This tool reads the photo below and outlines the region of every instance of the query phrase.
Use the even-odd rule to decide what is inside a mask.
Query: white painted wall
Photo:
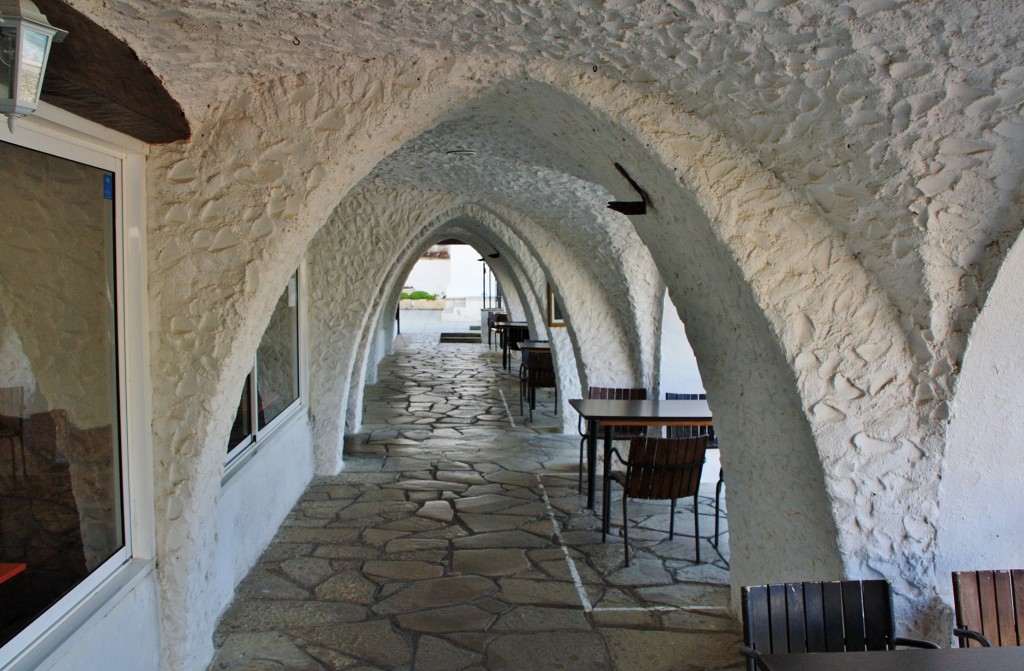
[[[144,579],[114,604],[106,614],[79,630],[74,638],[52,658],[36,667],[34,671],[157,671],[160,667],[160,628],[156,574],[151,571]]]
[[[952,603],[949,573],[958,570],[999,569],[1021,568],[1024,563],[1024,524],[1020,511],[1024,510],[1024,477],[1022,473],[1022,438],[1024,434],[1024,343],[1021,326],[1024,320],[1024,241],[1019,238],[1010,251],[971,334],[951,412],[938,510],[940,519],[936,573],[940,578],[939,590],[948,604]]]
[[[421,258],[416,262],[405,283],[405,287],[411,287],[410,293],[417,290],[435,294],[439,297],[447,294],[450,285],[452,264],[450,259],[436,258]]]
[[[704,393],[705,389],[697,366],[697,362],[686,334],[685,326],[666,292],[663,305],[660,359],[660,391],[659,398],[664,398],[665,392],[680,393]],[[721,463],[719,450],[709,450],[706,454],[706,458],[701,477],[701,483],[717,483]]]
[[[676,309],[667,294],[664,296],[661,342],[661,363],[660,388],[662,398],[666,392],[681,393],[704,393],[705,389],[697,366],[697,362],[686,334],[685,326],[679,317]]]
[[[477,260],[482,257],[479,252],[469,245],[452,245],[450,249],[451,259],[451,276],[447,296],[452,297],[461,297],[480,298],[483,284],[482,271],[483,262]],[[493,288],[493,278],[491,284]]]
[[[217,549],[211,585],[215,593],[210,595],[223,611],[233,598],[235,587],[254,565],[295,503],[302,494],[313,476],[313,454],[311,432],[304,408],[299,408],[268,436],[261,439],[258,449],[223,485],[217,508]]]

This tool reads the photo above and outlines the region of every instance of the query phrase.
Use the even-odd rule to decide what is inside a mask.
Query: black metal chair
[[[527,325],[510,325],[505,327],[505,331],[502,335],[503,357],[503,368],[511,373],[512,367],[512,351],[521,351],[519,342],[529,339],[529,330]]]
[[[747,659],[747,671],[757,671],[760,654],[892,650],[898,645],[925,648],[939,648],[935,643],[895,636],[890,582],[886,580],[845,580],[841,581],[784,583],[743,587],[741,593],[745,647],[740,651]]]
[[[960,647],[999,647],[1024,645],[1024,569],[1004,570],[962,571],[952,573],[955,613],[955,627],[953,632],[958,638]]]
[[[696,563],[700,563],[700,539],[697,495],[709,437],[705,435],[685,438],[633,438],[630,443],[628,459],[623,458],[617,449],[612,448],[612,454],[627,467],[625,471],[613,470],[610,478],[622,486],[623,535],[625,550],[625,566],[629,566],[628,512],[627,503],[629,498],[671,501],[669,529],[669,540],[674,537],[676,503],[679,498],[693,497],[695,553]]]
[[[645,388],[623,388],[595,387],[588,388],[588,399],[635,400],[647,400],[647,392]],[[578,420],[578,432],[581,437],[579,452],[579,474],[578,491],[582,493],[584,453],[589,436],[586,429],[587,425],[580,416]],[[612,440],[629,440],[635,437],[646,435],[646,427],[613,427],[612,432]]]
[[[504,328],[503,326],[497,326],[497,322],[507,322],[507,314],[502,312],[493,312],[488,314],[488,348],[491,349],[492,345],[492,335],[496,336],[500,346],[500,338]]]
[[[719,449],[718,439],[712,426],[706,427],[668,427],[666,436],[671,437],[687,437],[701,435],[709,436],[708,449]],[[715,519],[714,534],[712,542],[713,546],[717,548],[720,534],[721,504],[721,494],[724,484],[724,469],[720,467],[715,489]],[[665,392],[665,400],[707,400],[707,393],[681,393]]]
[[[530,422],[533,418],[532,413],[536,406],[536,389],[541,388],[555,388],[555,398],[557,403],[557,381],[554,368],[552,355],[550,351],[536,351],[523,350],[523,361],[520,373],[520,415],[523,415],[523,403],[525,398],[530,410]]]

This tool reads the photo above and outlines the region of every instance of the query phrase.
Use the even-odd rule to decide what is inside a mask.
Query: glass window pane
[[[22,72],[19,84],[18,98],[19,102],[35,104],[38,99],[42,83],[44,60],[46,56],[49,40],[48,36],[27,28],[23,33],[22,58]]]
[[[251,374],[246,377],[243,387],[236,416],[232,426],[228,446],[228,452],[230,452],[248,440],[254,429],[251,419]]]
[[[17,31],[13,28],[0,28],[0,98],[6,99],[11,98],[12,90],[14,85],[15,61],[16,52],[15,48],[15,44],[17,37]]]
[[[119,422],[114,237],[114,205],[110,172],[0,142],[0,299],[0,563],[23,565],[24,570],[0,584],[0,645],[5,643],[124,545]]]
[[[293,276],[277,303],[257,352],[258,423],[261,428],[273,420],[285,409],[299,398],[297,276]]]

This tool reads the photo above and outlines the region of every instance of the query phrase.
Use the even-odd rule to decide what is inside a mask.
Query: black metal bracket
[[[608,208],[626,215],[641,215],[646,214],[650,199],[647,193],[627,172],[622,165],[616,162],[614,164],[616,168],[636,191],[639,193],[642,199],[641,201],[612,201],[607,203]]]

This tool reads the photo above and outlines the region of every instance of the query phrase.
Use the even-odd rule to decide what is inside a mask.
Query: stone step
[[[480,336],[478,333],[464,332],[460,332],[456,333],[441,333],[439,343],[480,343]]]

